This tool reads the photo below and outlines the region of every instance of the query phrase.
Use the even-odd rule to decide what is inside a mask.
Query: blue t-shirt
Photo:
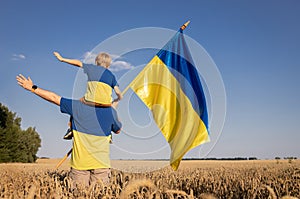
[[[71,159],[71,167],[75,169],[82,170],[86,170],[102,168],[110,168],[110,149],[109,145],[111,136],[111,131],[119,133],[122,125],[120,121],[118,121],[116,111],[111,107],[99,107],[89,106],[85,104],[78,100],[67,99],[65,98],[61,98],[60,105],[60,109],[62,113],[66,113],[72,116],[72,125],[74,138],[73,141],[73,147]]]
[[[118,121],[117,117],[117,113],[115,109],[111,107],[95,107],[84,104],[81,101],[63,98],[61,98],[60,107],[61,112],[69,114],[73,118],[72,125],[73,130],[79,131],[79,132],[92,135],[101,136],[109,136],[113,130],[116,134],[120,130],[122,125],[120,121]]]

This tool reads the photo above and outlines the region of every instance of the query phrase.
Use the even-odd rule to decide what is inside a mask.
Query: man
[[[34,85],[30,77],[27,78],[20,74],[16,78],[19,85],[25,89],[31,91],[38,96],[46,100],[59,106],[62,113],[69,114],[72,118],[72,127],[74,136],[73,143],[73,148],[71,160],[71,165],[70,178],[76,183],[80,183],[86,186],[88,186],[100,179],[105,183],[109,182],[110,170],[110,163],[109,152],[110,154],[109,144],[112,131],[117,134],[120,132],[121,124],[117,118],[117,114],[115,109],[111,107],[103,107],[91,106],[90,104],[86,104],[84,100],[78,100],[66,99],[50,91],[45,90]]]

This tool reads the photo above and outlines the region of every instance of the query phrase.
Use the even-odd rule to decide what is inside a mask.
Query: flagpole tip
[[[191,20],[188,21],[184,24],[182,25],[180,29],[183,30],[189,25],[190,21]]]

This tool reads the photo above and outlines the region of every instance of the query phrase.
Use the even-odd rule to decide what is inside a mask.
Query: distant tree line
[[[184,158],[184,160],[258,160],[258,158],[254,157],[235,157],[231,158]],[[283,157],[284,160],[294,160],[292,159],[296,160],[298,158],[296,157]],[[282,158],[278,157],[275,157],[275,160],[279,160]]]
[[[283,159],[288,160],[298,159],[296,158],[298,157],[283,157]],[[275,157],[276,160],[280,160],[282,158],[279,157]]]
[[[0,103],[0,162],[21,162],[26,163],[31,162],[35,162],[37,158],[36,154],[37,154],[38,150],[41,145],[41,140],[39,135],[33,127],[30,127],[25,130],[21,130],[21,118],[16,117],[16,113],[11,112],[8,108]]]

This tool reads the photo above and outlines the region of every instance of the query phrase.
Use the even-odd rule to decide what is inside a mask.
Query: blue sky
[[[184,33],[203,46],[215,63],[223,79],[227,97],[226,120],[220,138],[207,157],[218,157],[255,156],[259,158],[269,158],[291,156],[300,157],[299,133],[300,69],[300,28],[299,24],[300,12],[300,2],[296,0],[280,1],[135,1],[27,1],[1,0],[0,5],[0,65],[1,69],[0,102],[7,106],[21,118],[23,129],[33,125],[42,137],[42,147],[38,153],[39,156],[62,157],[71,146],[70,142],[61,139],[67,128],[68,116],[61,114],[59,108],[23,90],[16,84],[15,76],[20,73],[31,77],[38,86],[55,92],[65,97],[72,97],[74,84],[79,69],[58,62],[51,53],[57,50],[67,57],[82,59],[100,43],[110,37],[133,28],[156,27],[177,30],[187,19],[192,21]],[[156,52],[152,49],[123,56],[124,64],[130,68],[114,73],[119,78],[133,68],[146,63]],[[144,118],[136,122],[141,125],[152,125],[150,115],[133,96],[129,111]],[[130,148],[134,144],[124,135],[119,135],[114,142],[122,142]],[[127,156],[112,149],[113,158],[122,158]],[[135,145],[134,150],[143,152],[145,145]],[[164,146],[164,141],[158,137],[157,143]],[[189,156],[198,157],[200,152],[196,151]],[[162,157],[168,157],[164,151]],[[156,146],[150,146],[154,151]],[[135,110],[135,105],[140,108]]]

